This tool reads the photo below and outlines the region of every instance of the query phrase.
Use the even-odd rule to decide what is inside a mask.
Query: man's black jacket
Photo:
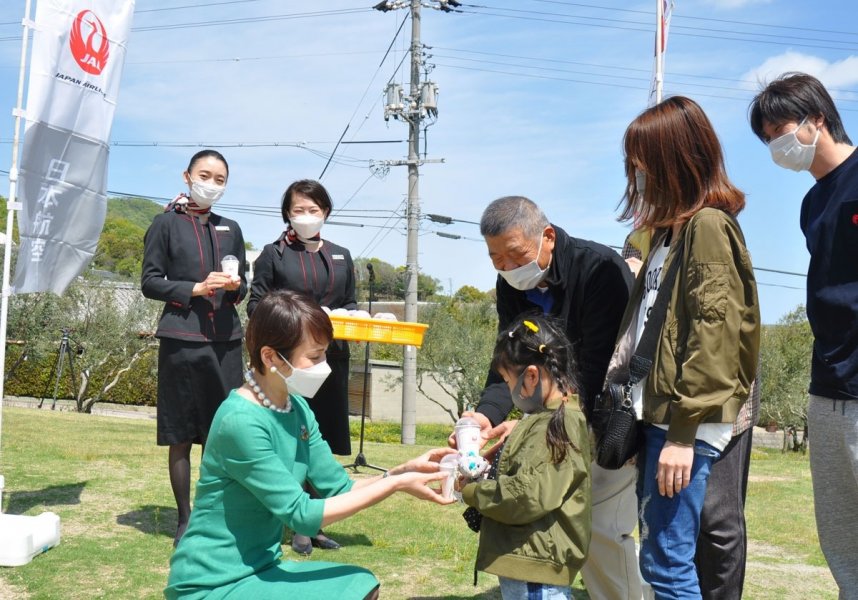
[[[628,301],[633,278],[630,270],[618,253],[600,244],[572,237],[555,225],[556,240],[546,281],[555,301],[549,314],[565,325],[565,332],[573,346],[573,353],[578,369],[579,394],[588,415],[595,396],[601,389],[609,361],[613,352],[621,319]],[[496,289],[499,331],[506,329],[516,318],[526,314],[540,314],[542,309],[528,300],[525,293],[510,286],[502,277],[498,276]],[[495,371],[490,371],[477,411],[484,414],[494,426],[503,421],[513,407],[509,388]]]

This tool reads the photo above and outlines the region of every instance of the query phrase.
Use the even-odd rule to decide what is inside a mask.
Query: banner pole
[[[664,0],[657,0],[656,56],[656,82],[655,104],[661,103],[663,95],[663,61],[664,39]]]
[[[2,286],[0,305],[0,454],[2,454],[2,412],[5,395],[5,365],[9,301],[11,293],[10,284],[11,259],[14,218],[17,201],[18,157],[20,138],[21,121],[24,114],[23,109],[23,100],[26,69],[27,51],[31,21],[31,0],[25,0],[25,13],[22,23],[23,28],[16,108],[13,111],[15,124],[12,148],[12,157],[9,175],[10,186],[7,201],[7,211],[5,235]],[[0,513],[2,513],[2,498],[0,498]]]

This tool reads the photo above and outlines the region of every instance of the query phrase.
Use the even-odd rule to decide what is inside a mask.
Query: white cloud
[[[783,73],[791,71],[805,72],[818,78],[827,88],[843,88],[858,84],[858,56],[851,56],[839,61],[830,62],[822,58],[793,51],[788,51],[780,55],[768,58],[759,66],[752,69],[745,74],[743,78],[765,83],[769,82]]]

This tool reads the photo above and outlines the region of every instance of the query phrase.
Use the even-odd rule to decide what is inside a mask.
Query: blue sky
[[[302,3],[273,0],[139,0],[112,134],[109,191],[170,198],[183,189],[181,174],[199,143],[221,148],[231,165],[230,181],[219,211],[240,222],[246,238],[258,247],[278,237],[283,225],[275,215],[283,189],[296,178],[318,178],[347,123],[346,142],[398,140],[394,143],[341,145],[322,180],[343,212],[334,219],[365,227],[327,225],[322,235],[351,249],[353,256],[375,256],[397,265],[405,263],[404,205],[407,183],[405,167],[391,167],[387,175],[371,171],[372,162],[406,157],[407,127],[401,122],[383,120],[381,95],[388,78],[407,84],[408,66],[397,71],[410,37],[408,21],[384,62],[378,67],[406,12],[361,10],[376,3],[348,0]],[[502,195],[523,194],[538,202],[552,220],[573,235],[620,246],[628,229],[614,219],[624,185],[621,142],[626,125],[645,107],[651,74],[655,1],[481,0],[463,3],[464,14],[423,10],[422,36],[434,68],[429,77],[440,86],[438,120],[428,131],[428,156],[446,161],[421,167],[421,212],[477,222],[486,203]],[[747,125],[747,106],[760,82],[788,70],[804,70],[819,76],[833,91],[850,135],[858,139],[858,26],[853,1],[825,0],[810,5],[796,0],[677,0],[666,58],[665,94],[686,94],[699,102],[713,121],[724,146],[730,176],[749,198],[740,218],[756,267],[803,273],[809,261],[797,220],[801,199],[813,181],[808,173],[796,174],[776,167]],[[475,225],[461,222],[446,226],[423,220],[420,241],[420,270],[439,279],[445,291],[469,284],[485,290],[494,286],[494,273]],[[23,0],[5,0],[0,7],[0,103],[10,115],[0,121],[0,169],[7,172],[11,159],[12,116],[17,82]],[[761,271],[757,273],[764,322],[772,323],[804,300],[804,278]],[[329,14],[296,18],[294,14],[322,11]],[[462,236],[456,240],[437,236],[437,231]]]

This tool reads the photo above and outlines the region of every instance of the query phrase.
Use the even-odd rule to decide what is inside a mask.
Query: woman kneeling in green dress
[[[207,440],[190,523],[172,558],[165,598],[251,598],[258,600],[281,598],[361,600],[377,598],[379,583],[369,570],[336,563],[280,561],[283,524],[300,534],[313,535],[321,528],[348,517],[400,491],[441,504],[452,503],[427,484],[446,476],[438,471],[438,460],[452,449],[437,449],[389,470],[385,475],[354,481],[334,458],[303,396],[312,397],[329,372],[324,353],[333,336],[330,320],[312,299],[289,291],[275,291],[259,302],[246,327],[246,344],[250,360],[245,385],[231,393],[217,411]],[[321,497],[313,500],[302,487],[308,481]]]

